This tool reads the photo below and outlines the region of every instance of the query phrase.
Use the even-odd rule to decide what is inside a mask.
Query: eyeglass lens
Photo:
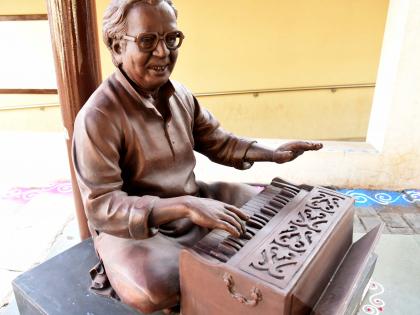
[[[151,34],[143,34],[139,37],[138,42],[138,44],[142,50],[154,50],[157,45],[160,38],[157,34],[149,33]],[[168,49],[175,49],[179,47],[181,43],[182,39],[182,34],[179,32],[171,32],[165,34],[163,39]]]

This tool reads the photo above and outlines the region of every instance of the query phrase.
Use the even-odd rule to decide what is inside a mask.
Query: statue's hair
[[[170,5],[174,12],[177,17],[177,11],[173,4],[172,0],[111,0],[111,1],[104,13],[102,33],[103,33],[103,39],[107,48],[111,51],[112,59],[114,65],[118,66],[113,54],[112,46],[114,41],[122,39],[123,35],[125,35],[127,28],[126,18],[130,9],[137,3],[145,3],[150,5],[154,5],[158,4],[163,1]]]

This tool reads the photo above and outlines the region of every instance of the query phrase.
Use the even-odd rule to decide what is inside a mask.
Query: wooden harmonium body
[[[330,189],[305,185],[297,186],[276,178],[263,191],[240,208],[251,217],[247,222],[245,235],[236,238],[221,230],[214,230],[207,235],[191,249],[182,250],[180,258],[181,304],[181,315],[233,315],[262,314],[266,315],[311,314],[350,314],[354,312],[370,277],[377,257],[371,253],[381,228],[374,229],[353,245],[353,199]]]

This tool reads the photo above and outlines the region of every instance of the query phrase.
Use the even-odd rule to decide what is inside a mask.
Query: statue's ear
[[[124,47],[122,46],[122,42],[119,40],[114,40],[111,47],[112,49],[113,58],[114,58],[118,65],[122,63],[122,55]]]

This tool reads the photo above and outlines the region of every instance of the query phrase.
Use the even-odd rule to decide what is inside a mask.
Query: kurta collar
[[[135,99],[137,103],[143,104],[145,107],[156,110],[154,105],[156,101],[150,96],[141,95],[134,87],[131,82],[127,79],[125,75],[118,67],[115,72],[116,79],[117,79],[131,96]],[[174,94],[175,90],[174,86],[169,79],[159,90],[159,97],[169,100],[172,95]]]

